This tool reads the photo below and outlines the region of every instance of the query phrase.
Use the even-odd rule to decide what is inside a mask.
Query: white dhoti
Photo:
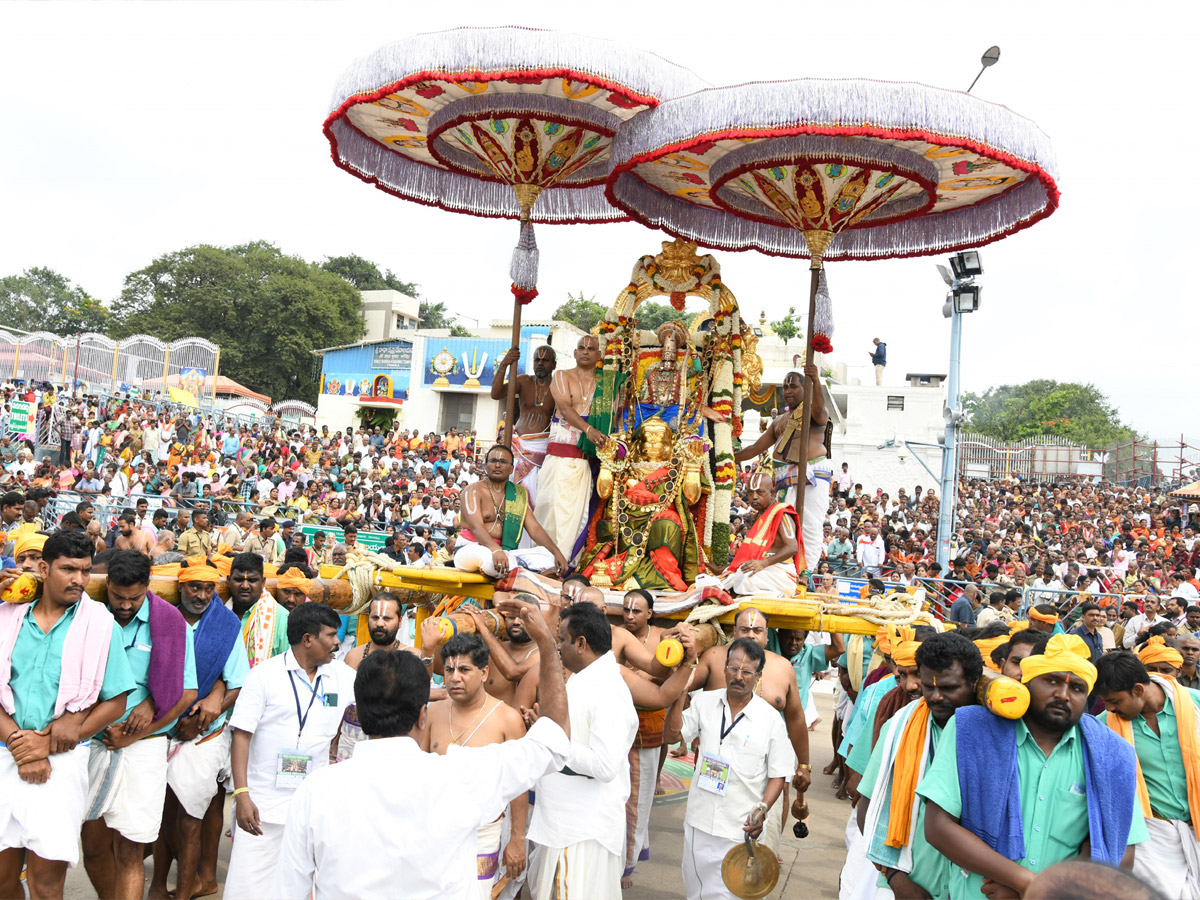
[[[550,435],[548,431],[543,433],[520,435],[513,433],[512,438],[512,448],[514,455],[514,469],[510,479],[526,488],[531,506],[536,509],[538,482],[541,468],[544,463]],[[534,546],[527,534],[522,537],[521,547]]]
[[[743,596],[765,594],[772,594],[789,599],[795,598],[797,582],[794,564],[789,561],[768,566],[754,573],[746,573],[739,569],[721,578],[721,586],[730,593]]]
[[[587,459],[564,457],[547,454],[539,476],[539,501],[535,509],[535,516],[552,542],[570,562],[575,562],[574,551],[575,543],[587,526],[588,505],[594,489],[591,471]]]
[[[477,830],[476,876],[481,900],[491,900],[492,887],[499,875],[503,816],[491,823],[481,826]]]
[[[183,742],[172,741],[168,754],[167,783],[187,815],[193,818],[202,819],[221,782],[223,773],[229,762],[232,734],[232,729],[224,726],[220,731],[203,739]]]
[[[525,843],[526,859],[526,867],[515,877],[507,870],[502,856],[500,861],[502,877],[506,877],[505,885],[498,895],[498,900],[514,900],[521,892],[527,877],[529,858],[532,848],[527,839]],[[502,854],[512,838],[512,824],[511,807],[508,807],[502,819],[502,827],[500,843]],[[528,791],[528,802],[526,816],[526,834],[531,819],[535,798],[533,791]]]
[[[232,848],[223,894],[224,900],[262,900],[273,896],[272,889],[277,863],[280,855],[284,830],[284,824],[261,822],[262,835],[253,835],[237,826],[235,821]]]
[[[121,750],[111,751],[98,739],[91,742],[88,766],[89,788],[86,821],[103,818],[106,825],[132,842],[148,844],[157,840],[161,824],[167,779],[168,738],[162,735],[140,740]]]
[[[79,860],[79,834],[85,815],[88,792],[88,765],[90,749],[88,743],[81,743],[69,752],[48,756],[52,774],[44,784],[36,785],[20,780],[17,766],[7,748],[0,749],[0,851],[22,846],[43,859],[65,861],[74,867]]]
[[[727,838],[713,835],[698,829],[685,822],[684,827],[684,841],[681,867],[686,897],[690,900],[733,900],[734,896],[725,885],[721,875],[722,863],[727,852],[741,843]]]
[[[820,561],[824,542],[823,528],[828,516],[832,474],[832,468],[827,458],[822,458],[810,462],[807,470],[808,482],[805,492],[804,507],[801,511],[802,519],[802,528],[805,552],[802,568],[815,572]]]
[[[467,572],[480,572],[492,578],[499,578],[500,574],[495,566],[493,552],[482,545],[466,539],[460,536],[456,545],[454,560],[455,568]],[[539,546],[529,548],[506,551],[509,569],[520,567],[539,573],[555,567],[555,560],[552,552]]]
[[[1157,888],[1170,900],[1197,900],[1200,896],[1200,850],[1193,827],[1182,821],[1159,819],[1149,817],[1145,820],[1150,839],[1136,845],[1133,873]]]
[[[658,763],[662,748],[657,746],[650,748],[631,748],[629,756],[631,770],[630,775],[631,792],[626,804],[626,847],[624,877],[632,876],[638,862],[649,857],[649,845],[648,838],[650,814],[657,784]]]
[[[622,894],[620,883],[622,864],[620,856],[609,851],[596,840],[586,840],[561,848],[553,848],[534,843],[529,865],[529,880],[534,900],[621,900]]]
[[[867,846],[865,837],[859,830],[855,811],[851,810],[846,829],[846,858],[841,872],[839,884],[839,900],[860,900],[873,895],[877,871],[866,857]]]
[[[849,695],[842,686],[839,679],[834,681],[834,691],[836,699],[835,712],[835,719],[845,725],[848,721],[853,709],[854,704]]]

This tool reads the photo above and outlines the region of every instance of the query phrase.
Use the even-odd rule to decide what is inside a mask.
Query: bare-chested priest
[[[518,565],[537,573],[554,569],[561,576],[567,570],[567,559],[533,514],[535,511],[526,488],[509,480],[513,467],[514,458],[510,448],[498,443],[489,449],[485,459],[484,478],[468,486],[463,493],[461,518],[463,526],[458,535],[454,557],[455,568],[470,572],[480,571],[492,578],[501,578]],[[522,537],[526,532],[537,546],[521,549]]]
[[[755,691],[782,714],[787,732],[798,762],[792,784],[801,792],[806,791],[811,781],[811,766],[809,762],[809,736],[804,711],[793,668],[789,660],[766,649],[768,641],[768,617],[756,608],[746,608],[739,613],[734,624],[734,638],[751,638],[765,649],[766,659]],[[726,687],[726,668],[728,645],[710,647],[699,656],[690,689],[718,690]],[[786,794],[783,802],[772,805],[762,839],[773,849],[777,847],[787,801]]]
[[[593,479],[588,460],[578,444],[581,434],[600,447],[608,438],[587,422],[596,387],[596,366],[600,358],[598,338],[591,334],[580,337],[574,352],[576,367],[569,369],[556,371],[551,378],[551,390],[555,405],[555,415],[551,422],[547,454],[539,476],[537,517],[553,544],[561,549],[569,561],[575,559],[575,542],[585,529],[589,502],[593,493]]]
[[[799,372],[790,372],[785,377],[782,388],[788,412],[776,418],[755,443],[735,454],[737,464],[758,457],[772,447],[772,461],[777,499],[794,507],[797,499],[797,487],[802,476],[807,478],[802,524],[802,542],[803,568],[814,572],[819,562],[823,538],[823,526],[827,518],[832,470],[825,441],[829,416],[824,404],[823,392],[815,364],[807,364],[804,370],[814,389],[807,449],[801,446],[804,383]]]
[[[526,731],[521,714],[503,702],[489,695],[485,689],[490,659],[487,647],[478,635],[459,633],[441,647],[440,654],[448,699],[430,704],[424,749],[446,756],[451,747],[481,747],[520,738]],[[501,870],[501,843],[503,820],[502,814],[495,821],[479,826],[476,875],[481,897],[490,900],[493,886]],[[526,865],[525,831],[528,797],[523,792],[510,803],[511,818],[507,845],[503,849],[503,867],[508,879],[519,878]]]
[[[746,596],[751,595],[774,594],[790,599],[794,597],[800,572],[800,548],[798,542],[798,515],[790,504],[777,501],[770,474],[763,472],[751,474],[748,484],[748,501],[756,516],[732,561],[721,576],[722,587],[734,594]]]
[[[401,623],[401,603],[395,594],[385,591],[378,594],[370,601],[367,612],[370,641],[350,651],[345,658],[346,664],[356,670],[365,658],[373,653],[393,651],[405,651],[420,656],[420,651],[405,644],[397,638]],[[351,757],[356,743],[364,737],[358,721],[356,704],[350,704],[344,710],[342,723],[333,750],[336,760],[340,762]]]
[[[528,492],[531,503],[536,506],[538,477],[545,458],[550,435],[550,422],[555,410],[555,404],[551,389],[551,379],[556,366],[555,350],[547,344],[534,350],[532,374],[518,374],[514,375],[517,410],[512,435],[512,447],[515,457],[515,467],[511,477],[513,481],[524,486]],[[516,367],[520,354],[518,348],[511,348],[497,364],[491,390],[492,400],[505,399],[509,380],[506,376],[510,367]]]

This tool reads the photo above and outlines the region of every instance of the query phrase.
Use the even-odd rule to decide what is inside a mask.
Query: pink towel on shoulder
[[[54,715],[57,719],[65,711],[76,712],[88,708],[97,702],[104,678],[113,629],[113,617],[105,605],[93,600],[85,594],[79,602],[63,644],[60,677]],[[0,604],[0,704],[11,716],[16,709],[10,682],[12,653],[25,616],[31,604]]]

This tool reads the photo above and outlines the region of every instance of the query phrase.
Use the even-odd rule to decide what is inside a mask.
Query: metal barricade
[[[1096,603],[1103,608],[1114,605],[1120,610],[1120,604],[1126,599],[1124,594],[1063,589],[1052,589],[1027,587],[1023,590],[1022,603],[1022,616],[1027,615],[1029,609],[1040,604],[1053,604],[1059,612],[1061,626],[1064,631],[1069,631],[1080,624],[1079,606],[1086,602]]]

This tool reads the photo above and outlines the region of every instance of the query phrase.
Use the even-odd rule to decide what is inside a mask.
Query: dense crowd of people
[[[788,505],[796,477],[746,467],[734,494],[729,567],[693,590],[722,604],[759,593],[771,568],[831,593],[840,574],[868,581],[871,596],[925,587],[942,594],[946,626],[887,627],[846,638],[778,628],[757,606],[743,604],[723,641],[702,626],[655,618],[655,601],[678,599],[641,589],[606,593],[572,570],[571,535],[563,517],[525,515],[537,430],[520,429],[514,450],[471,433],[418,434],[396,426],[348,429],[252,423],[126,399],[45,397],[40,417],[58,452],[35,461],[36,442],[5,436],[0,521],[6,545],[0,591],[17,591],[20,571],[38,574],[41,594],[0,604],[0,897],[61,897],[67,867],[81,860],[99,897],[143,896],[145,856],[152,856],[151,898],[203,896],[218,890],[218,853],[227,825],[232,841],[224,897],[617,897],[649,853],[651,807],[668,748],[695,761],[683,827],[682,887],[689,898],[730,896],[721,863],[749,835],[774,851],[791,817],[807,829],[815,680],[834,675],[832,786],[849,802],[842,897],[1037,897],[1073,857],[1115,867],[1102,889],[1200,898],[1200,849],[1191,825],[1200,794],[1200,676],[1199,511],[1147,489],[1088,483],[961,482],[948,570],[935,563],[939,500],[931,490],[865,491],[848,469],[817,460],[801,510]],[[321,563],[345,564],[366,532],[384,532],[383,556],[415,566],[455,566],[497,578],[491,610],[464,603],[450,620],[416,623],[401,596],[381,590],[357,618],[340,617],[312,588]],[[787,452],[794,432],[774,422],[763,444]],[[391,772],[435,789],[379,790]],[[170,571],[176,595],[157,597],[149,583]],[[84,591],[102,573],[107,604],[91,602]],[[552,402],[577,402],[569,381],[556,383]],[[1024,698],[1024,715],[1005,715],[1003,703]],[[353,796],[355,815],[328,814]],[[1084,861],[1075,882],[1099,877]]]

